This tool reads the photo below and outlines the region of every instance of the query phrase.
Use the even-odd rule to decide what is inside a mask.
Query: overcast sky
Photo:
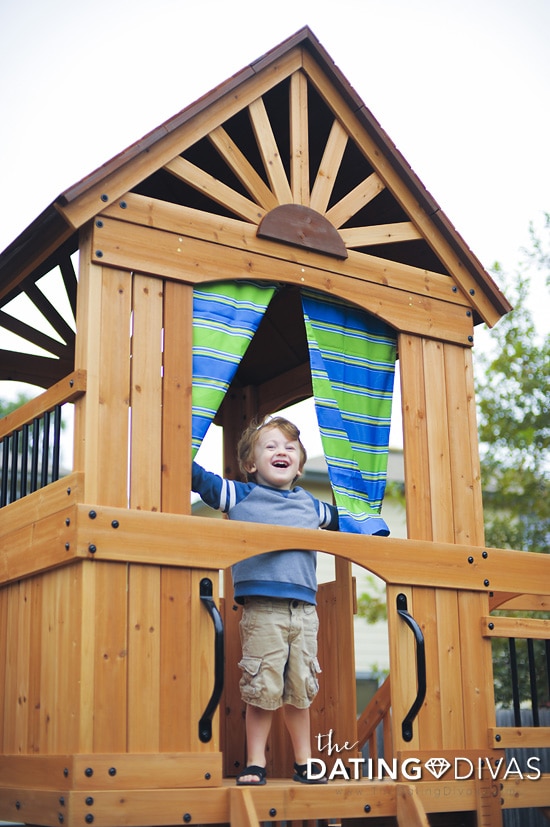
[[[279,0],[272,4],[235,0],[36,0],[0,0],[0,165],[1,197],[0,250],[5,248],[60,193],[209,90],[307,24],[486,268],[497,260],[512,271],[528,238],[529,221],[537,222],[550,207],[550,0],[340,0],[336,3]]]

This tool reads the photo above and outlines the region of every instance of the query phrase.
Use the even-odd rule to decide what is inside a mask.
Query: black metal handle
[[[201,742],[209,742],[212,737],[212,718],[221,698],[224,682],[224,630],[221,615],[213,599],[212,581],[208,578],[202,578],[200,582],[200,600],[206,608],[213,621],[215,633],[214,650],[215,657],[214,664],[214,687],[209,701],[199,721],[198,733]]]
[[[404,741],[408,742],[412,740],[413,734],[412,724],[418,713],[424,701],[426,693],[426,669],[424,637],[421,629],[417,622],[407,611],[407,599],[405,594],[399,593],[396,600],[397,606],[397,612],[407,625],[412,631],[415,638],[416,648],[417,676],[417,695],[409,711],[403,720],[402,725],[402,736]]]

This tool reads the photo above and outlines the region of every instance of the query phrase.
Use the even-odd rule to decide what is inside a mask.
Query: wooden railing
[[[62,407],[85,393],[86,385],[86,375],[84,371],[75,371],[38,396],[0,420],[0,455],[1,467],[0,490],[0,507],[20,499],[58,479],[59,473],[62,419]]]

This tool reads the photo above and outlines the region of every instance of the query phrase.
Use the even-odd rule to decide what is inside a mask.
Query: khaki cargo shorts
[[[299,600],[257,597],[245,598],[240,628],[242,656],[239,666],[243,673],[240,682],[241,699],[246,703],[265,709],[274,710],[285,704],[290,704],[298,708],[308,708],[319,690],[318,675],[321,671],[317,658],[317,636],[319,624],[316,606]]]

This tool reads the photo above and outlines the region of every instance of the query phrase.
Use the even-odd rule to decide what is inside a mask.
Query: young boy
[[[321,671],[317,662],[316,551],[286,550],[266,553],[241,561],[232,567],[235,600],[244,606],[240,627],[242,650],[240,691],[246,708],[247,764],[236,780],[239,785],[265,785],[266,746],[275,709],[284,706],[284,719],[292,741],[295,757],[293,780],[305,783],[326,783],[326,779],[313,780],[307,777],[307,761],[311,756],[310,718],[309,708],[318,690],[317,674]],[[192,488],[207,504],[228,514],[230,519],[310,528],[338,530],[338,513],[336,507],[318,500],[303,489],[293,486],[301,474],[307,457],[297,426],[282,417],[276,417],[248,426],[238,445],[239,465],[249,481],[245,483],[223,479],[193,463]]]

